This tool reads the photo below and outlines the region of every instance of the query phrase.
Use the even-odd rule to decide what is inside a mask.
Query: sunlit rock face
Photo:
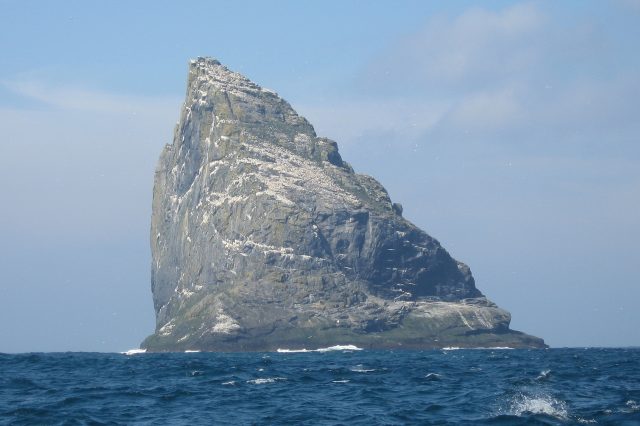
[[[190,61],[187,93],[172,143],[163,149],[155,175],[151,230],[153,299],[157,318],[155,333],[142,343],[149,350],[206,350],[217,351],[272,350],[285,347],[312,348],[342,344],[381,348],[425,348],[449,346],[485,346],[544,347],[541,339],[508,329],[511,315],[486,299],[476,287],[468,266],[452,258],[439,242],[402,217],[402,206],[392,202],[385,188],[372,177],[356,173],[340,156],[336,142],[316,135],[312,125],[273,91],[264,89],[208,57]]]

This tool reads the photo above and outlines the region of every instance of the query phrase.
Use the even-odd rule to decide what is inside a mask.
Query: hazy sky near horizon
[[[318,134],[337,140],[343,157],[358,171],[374,175],[404,207],[405,216],[437,238],[453,256],[471,266],[478,288],[512,315],[512,327],[544,338],[552,346],[640,346],[640,248],[640,54],[640,1],[470,1],[174,2],[163,1],[63,2],[0,0],[0,195],[0,352],[43,351],[120,351],[135,347],[153,330],[154,318],[150,288],[149,229],[154,168],[163,144],[170,143],[185,89],[188,59],[198,56],[212,56],[264,86],[275,90],[313,123]]]

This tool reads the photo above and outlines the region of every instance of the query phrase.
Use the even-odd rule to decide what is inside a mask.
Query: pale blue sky
[[[153,328],[148,237],[153,171],[162,146],[170,142],[185,88],[188,58],[211,55],[262,85],[275,90],[313,123],[319,134],[337,140],[344,158],[359,171],[376,176],[405,208],[405,216],[434,236],[457,258],[469,264],[483,293],[513,314],[512,327],[543,337],[553,346],[640,346],[640,284],[637,271],[640,260],[640,54],[640,1],[453,2],[405,1],[239,2],[61,2],[0,0],[0,176],[2,200],[0,223],[0,352],[77,350],[118,351],[136,346]]]

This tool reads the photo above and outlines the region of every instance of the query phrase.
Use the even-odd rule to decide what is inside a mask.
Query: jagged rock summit
[[[347,344],[368,348],[494,347],[545,347],[543,340],[509,329],[510,314],[486,299],[476,287],[468,266],[452,258],[439,242],[402,217],[402,206],[392,203],[384,187],[372,177],[357,173],[341,158],[335,141],[317,136],[311,124],[274,92],[255,84],[209,57],[190,61],[187,94],[172,143],[163,149],[155,175],[151,232],[153,297],[156,314],[156,331],[141,344],[149,351],[267,351],[281,348],[308,349]]]

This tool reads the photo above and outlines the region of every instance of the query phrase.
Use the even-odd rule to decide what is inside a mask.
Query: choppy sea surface
[[[61,353],[0,354],[0,424],[159,424],[328,424],[393,425],[397,424],[544,425],[587,424],[640,425],[640,349],[456,350],[410,351],[372,351],[338,348],[320,352],[245,353],[232,354],[198,353],[149,354]]]

